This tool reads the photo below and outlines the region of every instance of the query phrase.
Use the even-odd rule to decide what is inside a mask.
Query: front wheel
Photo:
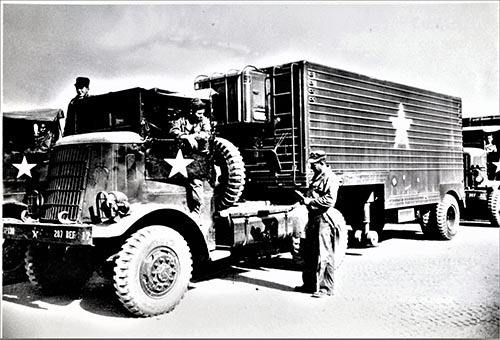
[[[27,279],[25,268],[25,260],[26,246],[24,243],[13,240],[3,240],[2,255],[2,267],[3,279],[2,284],[4,285],[24,281]]]
[[[494,189],[488,196],[488,212],[489,210],[491,224],[496,227],[500,227],[500,190],[496,189]]]
[[[77,292],[83,287],[94,271],[93,262],[93,253],[91,247],[68,246],[53,244],[30,244],[26,253],[26,272],[31,283],[38,287],[42,292],[52,295],[52,294],[69,293]]]
[[[156,225],[143,228],[132,235],[124,244],[115,261],[114,278],[115,291],[120,301],[127,310],[135,315],[144,317],[157,315],[170,312],[181,300],[187,290],[192,273],[192,262],[191,253],[186,241],[176,230],[163,226]]]

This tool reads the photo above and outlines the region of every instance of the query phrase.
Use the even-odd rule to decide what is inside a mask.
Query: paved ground
[[[444,242],[424,240],[417,225],[389,225],[379,247],[366,249],[350,249],[337,276],[336,296],[328,299],[314,299],[307,294],[293,293],[293,286],[300,284],[300,272],[290,264],[290,258],[286,255],[255,261],[242,262],[232,266],[221,266],[203,279],[193,283],[185,298],[173,312],[159,317],[143,319],[128,316],[116,301],[110,284],[97,277],[90,282],[84,294],[78,298],[41,296],[26,283],[3,286],[3,337],[144,337],[217,337],[257,337],[346,338],[350,337],[387,338],[392,337],[499,338],[500,293],[499,280],[499,229],[485,224],[464,224],[454,241]]]

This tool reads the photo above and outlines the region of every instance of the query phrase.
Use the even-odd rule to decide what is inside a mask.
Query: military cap
[[[193,98],[191,101],[191,108],[197,110],[205,108],[205,103],[199,98]]]
[[[314,151],[310,153],[309,158],[309,163],[316,163],[322,161],[326,161],[326,152],[322,150],[317,150],[319,151]]]
[[[77,87],[89,87],[90,79],[86,77],[77,77],[74,85]]]

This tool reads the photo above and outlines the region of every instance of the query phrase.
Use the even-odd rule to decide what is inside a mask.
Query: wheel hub
[[[146,258],[141,267],[141,285],[143,289],[149,296],[158,297],[165,295],[175,284],[177,280],[179,272],[179,260],[176,254],[169,248],[165,247],[163,247],[152,250]]]

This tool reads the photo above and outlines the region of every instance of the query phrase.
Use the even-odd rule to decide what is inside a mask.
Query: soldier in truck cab
[[[34,138],[34,150],[32,151],[48,151],[52,145],[53,138],[53,134],[52,133],[47,127],[45,123],[41,123],[38,128],[38,131]]]
[[[493,152],[497,152],[497,148],[495,144],[493,142],[493,134],[492,136],[491,134],[487,136],[487,141],[485,144],[484,148],[487,153]]]
[[[64,131],[64,136],[72,135],[75,134],[76,128],[76,121],[75,102],[81,99],[89,96],[89,85],[90,81],[89,78],[83,77],[77,77],[74,85],[76,90],[76,95],[70,102],[68,106],[66,119]]]
[[[499,169],[498,169],[496,164],[499,160],[497,147],[495,143],[494,142],[494,138],[492,134],[488,134],[487,137],[487,141],[485,142],[484,149],[486,151],[487,155],[487,171],[488,179],[492,180],[496,179],[497,173]]]
[[[205,104],[198,98],[193,98],[190,104],[190,110],[187,116],[181,117],[174,122],[170,130],[170,134],[176,138],[181,144],[181,149],[187,152],[193,152],[201,154],[208,154],[208,141],[211,131],[211,127],[209,119],[205,115]],[[203,181],[192,174],[189,179],[189,186],[190,190],[188,194],[188,200],[191,212],[200,215],[203,198]]]
[[[208,152],[208,139],[210,135],[211,128],[209,119],[205,115],[205,105],[198,97],[191,100],[189,115],[181,117],[174,122],[170,132],[174,137],[180,141],[183,147],[187,151]]]

